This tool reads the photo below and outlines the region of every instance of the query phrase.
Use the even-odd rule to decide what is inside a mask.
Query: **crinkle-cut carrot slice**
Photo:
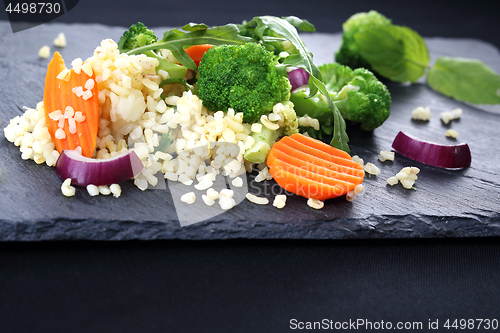
[[[45,79],[44,101],[45,118],[48,129],[57,150],[60,152],[65,149],[73,150],[80,147],[82,151],[82,155],[88,157],[92,157],[94,153],[96,145],[99,120],[99,107],[97,82],[95,82],[95,74],[89,75],[82,70],[78,75],[73,69],[69,70],[69,80],[62,78],[58,78],[59,74],[66,69],[63,59],[59,52],[55,52],[53,58],[49,64]],[[73,108],[74,113],[80,111],[86,120],[80,121],[75,121],[76,129],[75,134],[72,126],[70,131],[70,118],[63,119],[51,119],[50,114],[55,111],[60,110],[63,116],[68,106]],[[93,80],[93,85],[89,90],[89,86],[86,81]],[[61,131],[56,135],[59,128],[64,132],[64,138],[61,138]],[[74,92],[74,88],[79,89]],[[82,92],[86,94],[81,95]]]
[[[267,163],[269,171],[277,183],[288,191],[307,198],[322,200],[339,197],[351,191],[364,180],[364,171],[362,166],[357,163],[345,152],[320,141],[300,134],[283,138],[274,144],[267,158]]]
[[[353,161],[350,155],[345,152],[316,139],[299,134],[286,138],[282,143],[291,147],[300,152],[304,159],[309,158],[302,154],[306,154],[318,159],[326,161],[330,166],[330,168],[338,168],[344,170],[347,168],[353,171],[348,171],[360,177],[364,177],[364,172],[362,167],[357,163]]]
[[[284,189],[290,192],[309,198],[317,199],[322,201],[331,198],[337,197],[343,195],[346,187],[352,186],[349,183],[320,175],[314,173],[289,164],[280,160],[280,164],[273,167],[273,176],[275,179],[284,180],[282,183],[278,182]]]
[[[278,159],[291,165],[300,166],[301,169],[323,176],[344,181],[350,183],[357,183],[361,175],[362,178],[363,174],[359,169],[355,169],[337,165],[320,159],[313,161],[306,161],[297,156],[302,156],[301,152],[297,152],[287,146],[274,151],[270,161],[267,162],[271,164],[274,163],[273,159]]]

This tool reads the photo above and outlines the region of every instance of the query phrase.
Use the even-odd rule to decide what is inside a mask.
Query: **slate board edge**
[[[489,219],[469,217],[443,217],[437,220],[433,217],[419,216],[406,216],[403,221],[400,216],[374,217],[365,220],[353,219],[337,219],[333,221],[302,221],[298,224],[246,221],[232,221],[226,220],[203,222],[181,228],[178,221],[159,222],[155,221],[118,221],[96,220],[70,220],[62,219],[54,221],[0,221],[0,240],[5,242],[42,241],[52,240],[57,241],[77,240],[108,241],[139,240],[166,240],[170,239],[189,240],[216,240],[244,238],[249,239],[370,239],[435,238],[493,237],[500,236],[500,224],[497,216]]]
[[[413,216],[404,216],[404,223],[400,221],[403,216],[376,216],[361,220],[357,219],[337,219],[330,221],[302,221],[298,224],[270,222],[234,221],[224,220],[201,223],[187,227],[180,227],[179,221],[133,221],[75,220],[59,219],[48,221],[7,221],[0,219],[0,241],[34,241],[57,240],[107,240],[111,241],[124,240],[187,239],[195,240],[244,238],[263,239],[360,239],[387,238],[427,238],[499,236],[500,215],[471,217],[436,217]],[[96,24],[96,29],[110,29],[107,26]],[[54,23],[53,28],[59,27]]]

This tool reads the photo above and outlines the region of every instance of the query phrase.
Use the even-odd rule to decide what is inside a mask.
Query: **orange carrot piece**
[[[361,165],[353,161],[349,154],[320,141],[300,134],[283,138],[274,144],[267,158],[267,163],[269,171],[277,183],[286,190],[304,197],[323,201],[327,199],[339,197],[351,191],[364,180],[364,171]]]
[[[359,169],[359,165],[351,160],[353,159],[344,159],[346,158],[331,155],[319,150],[310,147],[299,142],[290,137],[286,137],[280,144],[280,152],[295,157],[299,161],[306,161],[316,165],[316,166],[328,169],[330,171],[337,172],[341,174],[350,175],[357,177],[364,177],[364,171]],[[274,155],[271,155],[271,161]],[[302,162],[298,163],[302,165]]]
[[[95,75],[88,76],[83,70],[78,75],[73,69],[69,70],[70,80],[65,80],[57,77],[66,67],[63,59],[59,52],[55,52],[53,58],[49,64],[45,80],[44,105],[46,124],[57,150],[60,152],[65,149],[73,150],[81,146],[83,156],[92,157],[94,153],[96,145],[99,120],[98,84],[95,81]],[[72,107],[75,114],[79,111],[86,119],[82,121],[74,116],[72,117],[64,117],[65,113],[67,107]],[[90,90],[92,96],[86,99],[82,96],[78,96],[73,90],[74,88],[81,89],[80,93]],[[53,112],[59,110],[64,118],[55,119]],[[93,80],[93,87],[88,89],[86,86],[88,79]],[[76,133],[74,127],[70,126],[70,122],[76,125]],[[64,138],[60,137],[61,130],[64,131]]]
[[[287,191],[308,198],[317,199],[323,201],[330,198],[334,198],[344,194],[344,186],[339,184],[335,185],[325,184],[320,181],[314,180],[309,178],[305,175],[298,175],[297,173],[282,166],[275,166],[273,175],[278,183]]]
[[[356,183],[360,177],[363,177],[363,172],[358,169],[352,169],[336,165],[321,159],[313,157],[310,161],[308,161],[297,156],[304,156],[303,153],[295,151],[288,146],[285,146],[280,149],[276,149],[268,162],[268,163],[272,164],[274,163],[273,159],[277,159],[292,166],[295,166],[305,171],[312,172],[312,173],[348,183]]]
[[[199,62],[200,63],[204,53],[209,49],[213,47],[215,45],[209,44],[202,44],[198,45],[193,45],[189,47],[184,50],[196,64],[196,66],[199,66]]]

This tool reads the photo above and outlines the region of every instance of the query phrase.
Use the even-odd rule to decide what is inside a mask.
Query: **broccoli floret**
[[[332,63],[318,66],[327,89],[334,103],[338,108],[344,119],[360,124],[361,129],[366,130],[372,130],[380,126],[388,117],[390,113],[391,97],[387,87],[381,82],[376,77],[372,72],[364,68],[360,68],[353,70],[347,66],[336,63]],[[298,116],[308,115],[319,120],[322,132],[326,134],[331,134],[331,126],[333,122],[333,116],[324,99],[324,97],[318,94],[308,99],[309,92],[306,88],[295,91],[291,94],[291,100],[295,106],[295,110]]]
[[[139,22],[138,23],[131,25],[129,29],[123,33],[118,43],[118,46],[121,52],[126,52],[131,50],[135,48],[151,44],[158,40],[154,32],[146,27],[143,23]]]
[[[343,25],[343,34],[341,46],[335,55],[335,61],[339,63],[350,67],[354,69],[357,68],[364,68],[372,70],[371,66],[361,55],[358,47],[355,41],[355,35],[366,30],[386,25],[390,25],[392,21],[383,15],[374,10],[357,13],[350,17]]]
[[[258,121],[262,115],[268,113],[276,103],[289,100],[291,86],[286,74],[282,72],[275,66],[279,65],[277,58],[274,54],[266,50],[262,45],[255,43],[247,43],[242,45],[223,45],[215,46],[205,52],[198,68],[198,76],[197,84],[199,97],[203,100],[203,104],[210,110],[215,111],[221,110],[226,111],[231,108],[238,112],[243,112],[243,120],[248,123],[253,123]]]
[[[129,29],[125,31],[118,42],[118,47],[121,53],[128,52],[136,48],[156,43],[158,39],[153,31],[149,29],[142,23],[138,21],[138,23],[131,25]],[[159,65],[156,67],[156,71],[163,70],[169,73],[171,78],[184,78],[187,72],[187,68],[183,66],[169,62],[151,50],[150,50],[143,53],[149,57],[155,58],[159,61]]]

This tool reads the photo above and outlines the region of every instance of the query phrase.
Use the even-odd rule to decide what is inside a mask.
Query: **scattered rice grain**
[[[196,198],[196,196],[194,192],[189,192],[184,194],[183,194],[180,199],[182,203],[183,202],[189,204],[193,204],[195,202]]]
[[[50,47],[47,45],[45,45],[41,47],[38,52],[38,56],[43,59],[46,59],[50,57]]]
[[[273,206],[278,207],[276,208],[281,209],[286,205],[286,201],[287,197],[285,194],[279,194],[281,195],[276,195],[273,202]]]
[[[365,164],[364,169],[368,174],[375,175],[379,175],[380,173],[380,169],[372,163],[370,162],[369,162]]]
[[[267,198],[263,197],[259,197],[251,193],[247,193],[246,196],[246,198],[251,202],[260,205],[266,205],[270,202],[269,201]]]
[[[54,46],[59,47],[63,47],[67,46],[67,43],[65,35],[63,32],[60,32],[57,36],[53,41]]]
[[[232,185],[236,187],[240,187],[239,188],[243,186],[243,181],[241,177],[237,177],[232,180]]]
[[[86,188],[88,193],[91,196],[95,196],[99,195],[100,192],[98,186],[90,184],[89,186],[88,184]]]
[[[315,209],[322,209],[324,206],[324,202],[320,200],[309,198],[307,202],[308,206]]]
[[[452,138],[454,139],[458,137],[458,132],[456,130],[452,129],[448,129],[445,134],[446,137]]]
[[[425,107],[419,106],[412,111],[411,114],[412,119],[417,120],[425,121],[429,121],[431,118],[431,112],[429,107]]]
[[[378,157],[381,162],[390,161],[394,161],[395,155],[395,153],[394,152],[390,152],[382,150],[379,154]]]
[[[109,186],[105,185],[100,185],[99,187],[98,185],[99,193],[103,195],[107,195],[111,194],[111,190],[110,190]]]
[[[75,195],[76,191],[75,187],[71,186],[71,178],[67,178],[62,184],[61,187],[62,194],[67,197],[70,197]]]

